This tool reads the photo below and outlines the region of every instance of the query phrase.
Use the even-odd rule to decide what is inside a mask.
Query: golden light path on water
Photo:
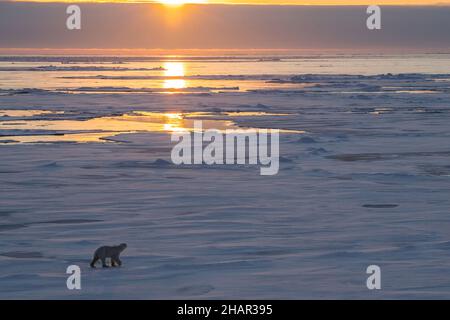
[[[36,143],[69,142],[83,143],[92,142],[108,142],[108,138],[123,134],[150,132],[172,133],[177,132],[191,132],[195,130],[195,121],[201,120],[202,130],[215,130],[222,132],[229,130],[236,132],[244,132],[248,130],[259,130],[255,128],[242,128],[238,126],[230,119],[223,119],[223,117],[256,116],[285,116],[289,114],[280,114],[257,112],[227,112],[219,114],[211,114],[202,112],[182,113],[165,113],[138,111],[117,116],[98,117],[87,120],[49,120],[25,119],[32,116],[53,113],[39,110],[3,110],[3,115],[9,117],[20,117],[16,120],[0,121],[0,130],[5,130],[1,133],[0,144],[11,143]],[[280,130],[281,133],[292,133],[301,134],[305,131],[289,130]],[[28,130],[27,135],[20,135],[19,130]],[[6,130],[14,130],[14,134],[8,135]],[[202,119],[215,116],[221,119]],[[62,112],[56,112],[52,114],[59,114]]]
[[[182,79],[177,79],[177,76],[181,78],[185,76],[185,70],[184,63],[180,62],[165,62],[163,65],[164,70],[165,68],[164,76],[169,77],[173,77],[176,79],[165,79],[164,82],[163,87],[166,89],[183,89],[187,87],[186,82],[186,80]]]

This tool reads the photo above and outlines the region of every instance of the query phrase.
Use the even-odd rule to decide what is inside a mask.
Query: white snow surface
[[[366,77],[346,76],[298,76],[284,81],[318,83],[316,87],[292,90],[262,90],[200,94],[102,93],[71,93],[31,90],[6,90],[0,97],[0,109],[61,111],[65,113],[33,115],[37,119],[87,119],[136,111],[167,112],[208,112],[215,113],[235,111],[260,111],[270,113],[286,113],[290,116],[241,116],[231,119],[243,127],[274,128],[306,131],[306,134],[281,134],[281,170],[277,176],[259,176],[259,168],[251,166],[175,166],[170,163],[171,141],[168,133],[137,133],[114,136],[109,143],[0,144],[0,299],[264,299],[347,298],[351,299],[450,298],[450,144],[450,90],[446,75],[418,75]],[[88,265],[96,247],[123,243],[129,244],[122,256],[122,268],[92,269]],[[66,267],[74,263],[82,268],[82,291],[66,289]],[[366,267],[375,264],[382,269],[382,291],[369,291],[366,287]],[[0,140],[8,142],[16,132],[0,129]],[[20,121],[24,118],[4,117],[0,121]]]

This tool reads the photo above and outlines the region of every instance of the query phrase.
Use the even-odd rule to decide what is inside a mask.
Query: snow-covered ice
[[[60,298],[65,299],[136,298],[142,299],[339,298],[450,298],[450,161],[450,81],[450,72],[419,73],[411,72],[399,75],[316,74],[261,76],[260,83],[271,81],[275,85],[237,92],[165,94],[142,92],[62,92],[54,88],[23,89],[3,86],[0,95],[0,298]],[[171,147],[170,134],[161,130],[133,130],[121,133],[115,131],[105,140],[83,143],[39,143],[39,136],[83,134],[83,123],[104,117],[120,117],[137,111],[159,114],[190,114],[189,120],[229,121],[238,127],[273,128],[303,132],[281,134],[279,175],[262,177],[255,166],[174,166],[170,159]],[[122,255],[123,267],[111,269],[90,269],[89,263],[95,249],[102,245],[115,245],[123,242],[129,245]],[[82,291],[69,291],[66,287],[66,266],[78,264],[82,270]],[[366,287],[366,267],[375,264],[382,268],[382,291],[369,291]],[[58,131],[50,123],[60,121],[76,122],[79,127]],[[48,125],[36,130],[23,128],[31,121],[43,121]],[[31,135],[29,143],[18,143],[17,138]],[[104,133],[105,128],[89,128],[91,133]]]

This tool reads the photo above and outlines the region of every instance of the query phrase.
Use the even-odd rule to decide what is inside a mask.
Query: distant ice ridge
[[[402,81],[413,80],[415,81],[420,80],[424,80],[433,81],[433,79],[446,79],[450,77],[450,74],[424,74],[414,73],[396,74],[386,73],[388,74],[368,75],[360,75],[338,74],[309,74],[297,75],[293,76],[286,80],[280,80],[280,82],[284,81],[293,83],[316,82],[348,81],[375,80],[404,80]],[[276,79],[271,81],[277,81]]]
[[[136,68],[116,67],[94,66],[61,66],[47,65],[49,66],[25,67],[0,67],[0,72],[10,72],[15,71],[26,72],[41,71],[39,72],[48,71],[165,71],[164,67],[146,68]]]
[[[197,80],[264,80],[269,81],[277,78],[277,75],[222,75],[219,74],[215,75],[187,75],[183,76],[151,75],[107,75],[67,76],[62,76],[58,78],[65,79],[89,79],[112,80],[155,80],[174,79]],[[283,79],[289,80],[288,76]]]
[[[31,88],[11,89],[1,89],[0,87],[0,96],[3,95],[9,95],[28,94],[43,94],[51,92],[51,91],[43,89],[35,88]]]
[[[200,93],[206,93],[214,91],[238,91],[241,89],[237,86],[229,87],[205,87],[201,86],[197,87],[175,88],[136,88],[124,87],[104,86],[99,87],[89,87],[67,88],[59,88],[52,90],[34,88],[12,89],[0,89],[0,95],[9,95],[32,94],[60,94],[78,92],[95,93],[99,92],[102,93],[106,92],[109,93],[156,93],[167,92]]]
[[[62,79],[93,79],[116,80],[152,80],[157,79],[182,78],[187,80],[191,79],[206,80],[264,80],[270,83],[302,83],[323,82],[346,81],[377,80],[415,80],[425,80],[432,81],[435,79],[450,79],[450,74],[418,74],[412,73],[410,74],[392,74],[366,75],[356,75],[342,74],[338,75],[332,74],[314,74],[292,75],[260,74],[232,75],[234,74],[192,75],[178,76],[144,75],[97,75],[61,76]]]
[[[58,89],[58,91],[88,92],[125,92],[140,93],[147,92],[149,93],[165,91],[170,92],[176,92],[180,91],[187,92],[206,92],[218,90],[239,90],[239,87],[198,87],[176,88],[141,88],[119,87],[110,87],[107,86],[103,87],[82,87],[71,89]]]
[[[368,75],[349,75],[343,74],[339,75],[329,74],[306,74],[293,76],[287,79],[275,79],[268,81],[269,83],[288,84],[312,84],[301,92],[309,91],[324,92],[359,93],[372,92],[387,93],[391,92],[396,93],[423,93],[446,92],[450,90],[450,74],[420,74],[416,73],[400,74],[390,74]]]
[[[59,83],[52,88],[28,88],[0,89],[0,95],[9,95],[50,92],[58,93],[83,92],[134,93],[160,93],[164,92],[185,93],[199,93],[235,91],[244,91],[252,93],[295,94],[317,93],[344,94],[364,94],[366,100],[372,97],[366,94],[399,94],[403,93],[412,94],[424,93],[431,94],[442,92],[450,92],[450,74],[420,74],[416,73],[398,74],[387,74],[375,75],[319,74],[289,75],[221,75],[217,74],[209,75],[170,76],[152,75],[73,75],[58,77],[64,79],[84,79],[105,80],[106,85],[97,85],[102,81],[96,81],[94,86],[65,87],[66,83]],[[166,88],[157,82],[151,83],[138,88],[126,85],[126,80],[169,80],[176,79],[190,80],[194,84],[194,80],[202,80],[193,85],[182,88],[170,87]],[[124,80],[116,87],[106,80]],[[212,86],[208,85],[208,80],[214,81]]]

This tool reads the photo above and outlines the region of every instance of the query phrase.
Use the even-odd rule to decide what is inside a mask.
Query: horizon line
[[[141,56],[186,56],[201,55],[205,56],[214,54],[219,55],[245,55],[249,56],[259,54],[270,54],[275,55],[288,54],[292,55],[311,54],[320,54],[324,55],[335,54],[362,54],[366,55],[393,54],[450,54],[450,48],[442,49],[406,48],[399,47],[397,48],[348,48],[344,49],[340,48],[223,48],[197,48],[175,49],[149,48],[4,48],[0,47],[0,56],[13,55],[100,55]]]

